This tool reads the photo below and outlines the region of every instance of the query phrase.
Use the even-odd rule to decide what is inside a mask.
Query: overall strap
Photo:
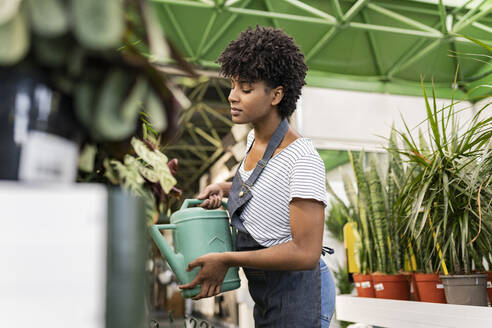
[[[287,119],[284,118],[281,122],[272,136],[261,160],[259,160],[253,172],[247,180],[242,184],[244,188],[241,188],[241,192],[248,192],[251,188],[271,158],[275,150],[279,146],[283,139],[288,129],[288,124]]]
[[[259,176],[276,149],[281,142],[288,129],[288,123],[286,119],[283,119],[277,128],[270,140],[262,159],[258,161],[257,165],[249,178],[246,182],[243,182],[238,169],[234,177],[229,196],[227,206],[231,219],[231,224],[240,231],[247,232],[247,230],[244,226],[240,218],[240,214],[244,205],[252,198],[251,188],[256,180]]]

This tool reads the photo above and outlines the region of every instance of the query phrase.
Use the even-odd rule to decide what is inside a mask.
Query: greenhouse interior
[[[145,328],[192,327],[241,328],[264,327],[352,327],[492,327],[492,0],[1,0],[0,7],[0,217],[3,223],[0,232],[0,328]]]

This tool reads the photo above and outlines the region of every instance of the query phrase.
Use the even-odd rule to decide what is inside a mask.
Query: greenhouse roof
[[[242,30],[249,26],[261,25],[281,28],[295,38],[305,55],[309,70],[306,80],[309,86],[411,95],[422,95],[421,76],[427,81],[433,80],[439,97],[446,98],[451,97],[457,67],[459,67],[458,76],[459,93],[467,92],[473,97],[490,93],[490,88],[474,89],[478,85],[492,82],[492,66],[488,51],[467,38],[479,40],[487,45],[492,45],[492,0],[469,1],[445,0],[232,0],[152,0],[153,7],[167,36],[186,58],[200,67],[209,70],[217,70],[216,58],[231,40],[235,39]]]

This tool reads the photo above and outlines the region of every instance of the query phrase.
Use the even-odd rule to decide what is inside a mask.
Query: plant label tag
[[[356,282],[355,285],[358,289],[360,287],[360,283],[358,282]]]
[[[492,281],[487,281],[487,288],[492,288]]]
[[[364,288],[370,288],[371,286],[371,285],[370,281],[364,281],[361,283],[361,287]]]
[[[36,182],[71,183],[75,181],[77,172],[78,150],[76,143],[52,134],[36,131],[31,131],[23,144],[21,151],[19,167],[19,179],[23,181]]]
[[[376,291],[379,291],[384,290],[384,286],[383,283],[378,283],[377,285],[376,283],[374,287]]]
[[[444,289],[443,284],[436,284],[436,289],[443,289],[443,287]]]

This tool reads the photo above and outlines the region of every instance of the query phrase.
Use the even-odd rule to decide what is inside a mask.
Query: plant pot
[[[416,295],[416,300],[423,302],[442,303],[446,303],[444,288],[443,284],[437,273],[428,274],[422,273],[415,273],[413,281],[414,294]]]
[[[409,284],[410,277],[409,275],[401,274],[373,274],[372,277],[374,285],[375,294],[376,298],[392,299],[399,300],[410,300],[410,282]]]
[[[147,246],[146,227],[144,218],[145,208],[145,200],[141,197],[137,197],[119,188],[111,188],[108,197],[108,225],[106,299],[106,327],[128,328],[143,327],[141,323],[146,321],[146,315],[145,300],[148,283],[145,268],[147,256]]]
[[[372,278],[373,277],[369,274],[362,274],[356,273],[358,274],[353,274],[353,278],[355,283],[356,288],[358,297],[369,297],[373,298],[375,297],[375,293]]]
[[[488,271],[490,272],[487,272],[487,291],[489,300],[492,305],[492,271]]]
[[[443,282],[446,298],[448,304],[472,305],[479,306],[488,306],[487,291],[487,274],[483,273],[483,274],[452,275],[442,275],[440,276]]]

